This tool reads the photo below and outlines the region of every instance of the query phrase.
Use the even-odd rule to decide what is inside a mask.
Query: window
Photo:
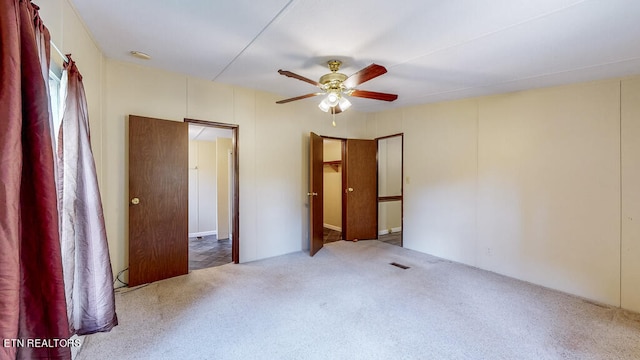
[[[53,123],[53,135],[54,147],[57,147],[57,137],[62,118],[62,103],[63,99],[60,98],[60,93],[62,69],[58,64],[51,60],[48,83],[49,85],[49,92],[52,115]]]

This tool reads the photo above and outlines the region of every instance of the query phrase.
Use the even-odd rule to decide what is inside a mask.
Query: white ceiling
[[[385,66],[389,73],[358,86],[363,90],[396,93],[400,96],[394,103],[365,99],[352,99],[354,110],[371,112],[404,106],[614,77],[640,74],[640,0],[409,0],[393,1],[371,0],[188,0],[71,0],[106,56],[225,83],[276,93],[285,98],[316,92],[316,88],[307,83],[277,74],[278,69],[288,70],[314,80],[328,72],[325,61],[336,58],[344,62],[341,72],[350,75],[373,62]],[[149,61],[135,59],[129,53],[133,49],[153,56]],[[318,103],[318,98],[303,100],[311,107]]]
[[[215,142],[219,138],[232,138],[232,131],[231,129],[212,127],[189,124],[189,140],[193,140]]]

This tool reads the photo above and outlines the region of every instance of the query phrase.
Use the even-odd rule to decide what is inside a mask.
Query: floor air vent
[[[408,269],[411,267],[404,265],[394,262],[390,263],[390,265],[392,265],[402,269]]]

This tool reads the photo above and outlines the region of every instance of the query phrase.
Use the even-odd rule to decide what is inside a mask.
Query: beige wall
[[[400,132],[405,133],[405,200],[404,243],[407,247],[610,304],[631,309],[640,309],[640,292],[636,285],[640,277],[640,268],[634,260],[640,256],[639,230],[632,219],[639,210],[638,154],[640,85],[638,79],[613,80],[527,91],[481,98],[407,108],[371,115],[367,128],[370,136],[380,136]],[[621,204],[625,216],[621,217]]]
[[[378,194],[382,196],[388,196],[401,195],[402,187],[402,137],[398,136],[378,140],[378,170],[379,174],[378,185]]]
[[[323,168],[323,189],[324,193],[323,202],[323,209],[324,225],[329,228],[341,232],[342,222],[342,166],[336,167],[325,165]],[[342,161],[342,141],[338,140],[324,139],[323,146],[323,161]]]
[[[217,141],[198,141],[190,140],[189,146],[189,233],[204,235],[204,233],[210,234],[217,231],[217,202],[218,198],[217,193],[218,182],[217,175]]]
[[[621,266],[621,307],[640,312],[640,181],[640,78],[622,81],[622,100],[621,104],[622,114],[621,130],[622,138],[621,146],[622,154],[621,162],[622,172],[622,191],[621,195],[622,201]]]
[[[456,102],[431,105],[407,109],[402,115],[405,136],[404,163],[405,178],[404,189],[404,203],[403,246],[471,265],[476,265],[476,210],[477,142],[477,108],[475,99]]]
[[[228,239],[230,232],[230,184],[229,159],[229,154],[232,150],[232,140],[228,138],[217,138],[216,145],[217,160],[216,164],[217,180],[217,200],[216,204],[217,208],[217,231],[218,239]]]
[[[198,171],[197,167],[198,159],[198,147],[196,141],[189,141],[189,153],[188,178],[189,182],[188,187],[188,231],[190,235],[198,231],[198,189]]]
[[[619,81],[610,81],[548,89],[491,98],[481,101],[479,108],[478,193],[478,265],[484,268],[618,306],[620,291],[620,146]]]
[[[217,165],[216,161],[217,153],[217,142],[198,141],[198,222],[199,232],[208,232],[217,231],[217,187],[218,183],[217,174]]]

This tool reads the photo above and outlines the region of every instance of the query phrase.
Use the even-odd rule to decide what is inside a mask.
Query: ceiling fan
[[[320,77],[319,81],[315,81],[289,71],[282,70],[278,70],[279,74],[306,82],[321,89],[322,91],[303,95],[278,101],[277,105],[321,95],[327,95],[318,105],[321,110],[335,114],[342,112],[352,105],[345,96],[350,96],[387,101],[393,101],[397,99],[399,95],[393,94],[361,90],[356,89],[357,86],[363,83],[386,73],[386,68],[377,64],[372,64],[349,76],[339,72],[342,62],[338,60],[329,60],[328,65],[331,72]]]

